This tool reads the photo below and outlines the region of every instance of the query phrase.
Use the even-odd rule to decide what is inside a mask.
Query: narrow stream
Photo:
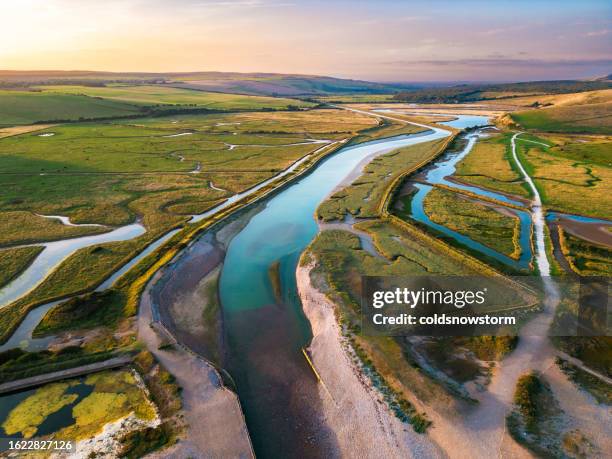
[[[105,233],[30,245],[44,246],[43,250],[28,267],[15,279],[0,290],[0,309],[18,299],[35,288],[63,261],[80,249],[94,245],[104,243],[130,240],[145,233],[145,229],[139,222],[117,228],[109,232]]]
[[[433,189],[431,185],[416,183],[415,187],[417,191],[411,200],[411,217],[417,221],[455,240],[463,245],[516,269],[528,269],[530,265],[533,255],[531,240],[531,215],[527,210],[523,211],[512,208],[507,209],[519,217],[520,223],[520,231],[519,242],[521,249],[520,258],[516,260],[466,236],[437,223],[433,222],[424,210],[424,201],[428,193]],[[466,190],[476,195],[494,199],[509,204],[520,205],[524,204],[499,193],[481,188],[457,183],[447,179],[456,172],[456,165],[469,154],[481,133],[476,132],[467,135],[468,142],[460,152],[446,155],[434,163],[425,171],[425,181],[430,184],[441,184],[455,189]]]

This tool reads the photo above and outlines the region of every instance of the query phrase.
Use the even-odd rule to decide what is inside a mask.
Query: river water
[[[401,147],[442,138],[448,136],[448,131],[435,129],[424,134],[397,137],[342,149],[316,167],[313,171],[266,202],[265,207],[251,219],[229,244],[220,279],[219,289],[223,311],[227,353],[224,364],[235,380],[256,454],[261,457],[327,457],[334,449],[333,435],[320,428],[323,424],[319,416],[316,381],[301,352],[311,339],[310,325],[304,315],[297,293],[295,272],[300,255],[319,230],[313,215],[317,206],[365,160]],[[282,299],[277,301],[268,275],[270,266],[279,261]],[[479,122],[486,122],[485,117],[479,117]]]

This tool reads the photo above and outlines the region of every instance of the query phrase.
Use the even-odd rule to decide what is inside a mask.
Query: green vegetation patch
[[[559,226],[558,230],[559,234],[559,241],[563,254],[574,271],[583,276],[612,276],[612,249],[602,246],[594,244],[572,235]]]
[[[0,250],[0,288],[7,284],[16,277],[29,266],[36,257],[44,248],[40,246],[27,246],[29,247],[11,248]]]
[[[612,200],[608,199],[612,192],[612,168],[586,162],[580,162],[555,154],[555,149],[549,149],[540,145],[529,142],[517,142],[517,152],[521,161],[534,180],[544,203],[548,207],[570,213],[607,218],[612,214]]]
[[[352,144],[365,142],[393,136],[418,133],[424,131],[424,128],[410,124],[391,120],[384,118],[378,120],[378,124],[360,132],[358,136],[351,141]]]
[[[434,187],[427,195],[424,201],[424,209],[426,213],[434,222],[465,235],[499,252],[516,259],[520,256],[521,250],[518,240],[520,233],[520,219],[509,210],[503,212],[486,204],[447,190]]]
[[[52,334],[56,334],[68,330],[76,330],[94,328],[101,325],[113,327],[123,315],[122,311],[125,300],[121,292],[111,289],[103,292],[94,292],[70,299],[51,308],[36,327],[33,333],[33,337],[40,337]]]
[[[48,384],[41,387],[32,395],[26,398],[11,411],[3,425],[6,433],[10,435],[20,433],[26,438],[33,436],[47,417],[65,407],[71,405],[72,424],[49,434],[56,437],[78,440],[92,437],[100,433],[105,425],[133,414],[142,423],[148,423],[157,419],[157,411],[134,374],[128,369],[95,373],[83,379],[72,379],[65,382]]]
[[[2,219],[0,219],[0,245],[25,244],[50,241],[106,232],[112,230],[110,228],[91,226],[86,227],[68,226],[63,224],[57,219],[45,218],[26,211],[9,211],[2,214]]]
[[[380,204],[390,183],[405,171],[430,159],[437,155],[445,140],[437,140],[398,149],[385,155],[377,157],[367,164],[362,175],[350,185],[335,193],[327,200],[322,203],[317,210],[317,217],[326,221],[333,220],[342,220],[349,214],[356,217],[365,218],[377,217],[380,213]]]
[[[590,457],[594,452],[592,444],[584,434],[578,430],[565,430],[568,422],[548,383],[538,373],[530,373],[521,376],[517,383],[514,395],[515,410],[506,419],[506,425],[511,436],[518,442],[540,457]]]

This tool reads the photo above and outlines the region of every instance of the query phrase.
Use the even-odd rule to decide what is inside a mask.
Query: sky
[[[167,72],[207,71],[268,72],[312,74],[382,81],[514,81],[583,78],[612,73],[612,2],[596,0],[569,1],[517,0],[410,1],[406,0],[351,1],[241,0],[0,0],[0,69],[39,70],[89,70]]]

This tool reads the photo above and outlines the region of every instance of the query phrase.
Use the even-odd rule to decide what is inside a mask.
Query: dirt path
[[[177,444],[170,448],[152,456],[157,457],[182,459],[187,458],[253,458],[254,456],[247,429],[237,396],[221,384],[218,373],[204,360],[178,346],[171,349],[160,350],[161,339],[151,326],[151,307],[149,291],[152,282],[156,280],[156,276],[143,292],[138,319],[138,332],[139,338],[167,370],[176,377],[178,384],[182,387],[183,411],[187,425],[187,433]]]

